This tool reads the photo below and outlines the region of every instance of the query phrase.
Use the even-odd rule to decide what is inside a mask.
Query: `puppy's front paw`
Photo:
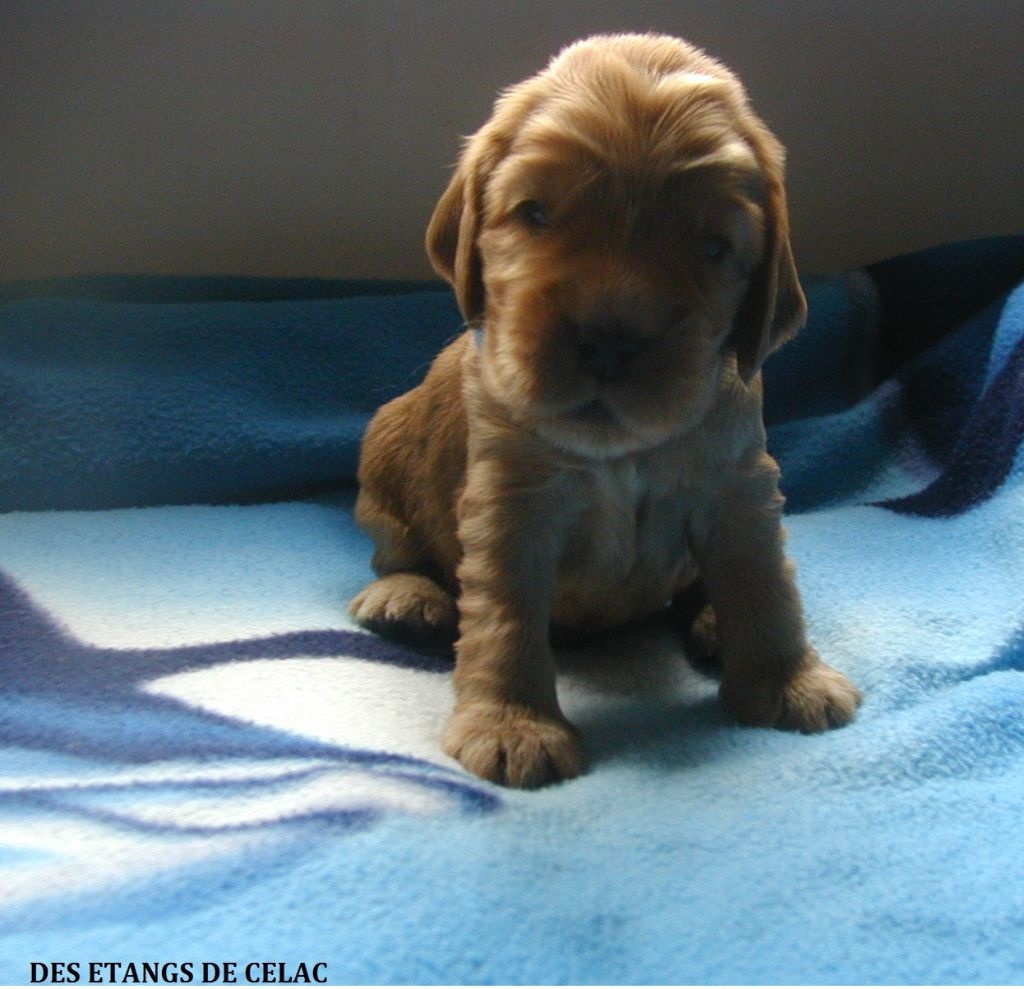
[[[566,721],[550,717],[520,705],[476,702],[458,706],[446,726],[443,741],[445,751],[472,773],[499,784],[519,788],[535,788],[579,775],[583,768],[582,749],[577,731]]]
[[[743,724],[813,733],[843,726],[852,720],[861,701],[861,693],[843,674],[826,665],[812,652],[808,660],[788,682],[782,683],[762,679],[754,680],[726,676],[721,685],[719,695],[725,707]]]

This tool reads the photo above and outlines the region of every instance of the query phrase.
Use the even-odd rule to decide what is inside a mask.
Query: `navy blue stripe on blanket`
[[[876,262],[864,269],[876,288],[880,320],[873,357],[875,383],[894,376],[913,358],[934,346],[997,299],[1003,297],[1024,279],[1024,235],[986,238],[945,244]]]
[[[1024,439],[1024,340],[1015,349],[980,401],[976,402],[963,428],[958,434],[949,459],[942,472],[928,487],[912,495],[880,502],[883,506],[902,513],[928,517],[947,517],[959,514],[986,500],[996,492],[1008,476]]]
[[[230,662],[261,659],[342,656],[437,672],[450,669],[450,663],[439,657],[422,656],[365,633],[341,630],[314,630],[249,639],[169,648],[120,649],[89,646],[63,630],[11,579],[0,571],[0,731],[6,743],[51,750],[56,745],[76,754],[138,762],[175,757],[220,755],[334,757],[343,754],[347,761],[374,763],[416,763],[408,758],[384,753],[360,752],[295,738],[188,708],[173,700],[144,693],[138,686],[155,678]],[[39,737],[35,703],[66,705],[74,717],[45,720],[45,740]],[[131,672],[121,677],[110,677],[112,667]],[[103,719],[89,714],[101,710],[108,713]],[[46,676],[47,669],[60,671],[59,676]]]

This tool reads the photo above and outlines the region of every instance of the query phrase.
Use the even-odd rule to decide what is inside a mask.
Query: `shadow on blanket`
[[[451,700],[447,661],[369,636],[349,623],[344,603],[369,577],[369,545],[350,519],[359,437],[374,408],[414,383],[460,322],[449,292],[436,284],[109,277],[0,287],[0,981],[27,982],[31,960],[246,961],[326,962],[332,983],[1016,983],[1022,980],[1020,831],[1024,794],[1024,236],[950,245],[807,284],[811,323],[765,370],[770,445],[783,467],[791,545],[818,649],[865,688],[865,707],[852,727],[818,738],[736,728],[717,708],[714,682],[682,660],[672,630],[657,621],[560,654],[563,706],[586,736],[593,769],[582,779],[534,794],[506,793],[465,775],[437,744]]]

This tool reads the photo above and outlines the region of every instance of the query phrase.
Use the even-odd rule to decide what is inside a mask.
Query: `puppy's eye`
[[[516,206],[514,213],[518,220],[531,230],[539,230],[550,226],[551,218],[544,204],[536,200],[526,200]]]
[[[713,261],[718,262],[727,257],[732,248],[728,239],[722,236],[712,235],[704,238],[700,244],[700,251],[703,256]]]

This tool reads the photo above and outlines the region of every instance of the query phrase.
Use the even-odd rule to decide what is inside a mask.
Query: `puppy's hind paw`
[[[796,674],[783,692],[782,708],[775,727],[807,733],[813,733],[843,726],[852,721],[862,698],[860,691],[848,678],[838,671],[819,661]]]
[[[424,576],[408,573],[394,573],[373,581],[350,601],[349,610],[357,622],[370,630],[390,638],[427,646],[451,646],[457,634],[458,612],[454,598],[435,582]]]
[[[477,776],[505,786],[530,789],[578,776],[585,765],[578,733],[566,720],[549,717],[519,705],[494,703],[470,703],[456,708],[445,729],[443,741],[445,751]]]
[[[785,683],[766,679],[753,681],[726,676],[720,687],[719,696],[723,704],[740,722],[751,726],[770,727],[807,733],[816,733],[843,726],[853,720],[862,698],[859,689],[841,673],[821,662],[811,649],[805,664]]]

